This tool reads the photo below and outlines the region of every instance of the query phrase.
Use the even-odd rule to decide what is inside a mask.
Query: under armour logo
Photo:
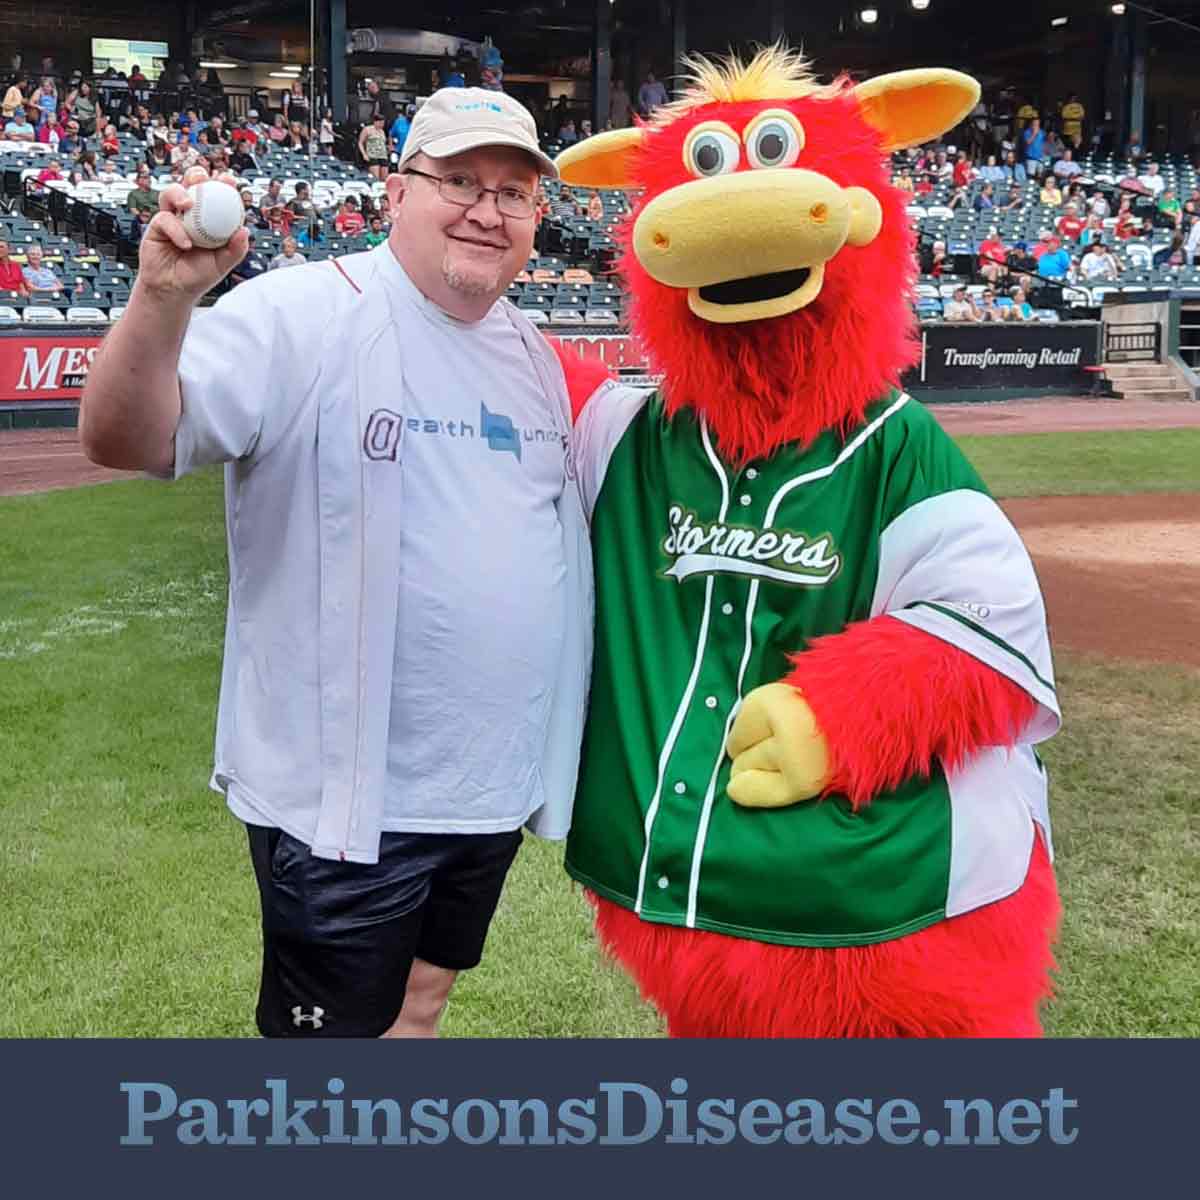
[[[322,1028],[325,1009],[315,1006],[311,1014],[306,1014],[301,1006],[297,1005],[291,1009],[294,1026],[300,1027],[306,1022],[310,1023],[314,1030]]]

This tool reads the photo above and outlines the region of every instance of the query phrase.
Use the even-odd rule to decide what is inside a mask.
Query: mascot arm
[[[555,352],[564,371],[573,418],[577,420],[588,401],[603,384],[615,377],[599,359],[587,359],[564,346],[560,340],[548,336],[547,340]]]
[[[933,497],[903,512],[881,535],[879,572],[871,617],[813,642],[790,658],[794,668],[785,678],[747,694],[731,731],[728,749],[734,761],[729,794],[738,803],[767,806],[797,802],[824,793],[845,794],[856,809],[914,775],[928,774],[936,760],[952,770],[981,748],[1040,742],[1057,730],[1059,718],[1043,603],[1031,562],[1014,528],[991,498],[975,490],[958,490]]]

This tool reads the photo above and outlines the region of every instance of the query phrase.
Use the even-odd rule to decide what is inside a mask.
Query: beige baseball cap
[[[525,151],[536,160],[541,174],[557,178],[558,172],[554,162],[540,149],[536,126],[531,114],[523,105],[505,93],[479,88],[447,88],[436,91],[418,110],[412,121],[398,164],[401,169],[418,152],[434,158],[444,158],[485,146],[512,146]]]

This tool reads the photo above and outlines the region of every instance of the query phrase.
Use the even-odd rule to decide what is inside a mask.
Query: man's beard
[[[465,270],[455,265],[448,254],[443,258],[442,271],[444,282],[453,290],[467,296],[485,296],[501,291],[501,272],[500,267],[488,274],[480,270]]]

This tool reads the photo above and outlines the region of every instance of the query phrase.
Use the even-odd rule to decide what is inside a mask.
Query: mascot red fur
[[[575,463],[591,519],[597,583],[596,646],[587,731],[566,866],[594,900],[599,936],[679,1036],[1037,1036],[1060,906],[1052,870],[1044,769],[1032,747],[1060,723],[1041,596],[1026,550],[978,477],[925,409],[898,389],[918,350],[910,301],[915,266],[905,195],[889,185],[887,152],[940,136],[976,105],[978,84],[953,70],[922,70],[820,86],[798,56],[775,46],[749,61],[696,62],[689,90],[648,124],[587,139],[558,160],[567,183],[639,192],[623,241],[633,328],[663,384],[657,392],[623,386],[561,348],[575,412]]]

